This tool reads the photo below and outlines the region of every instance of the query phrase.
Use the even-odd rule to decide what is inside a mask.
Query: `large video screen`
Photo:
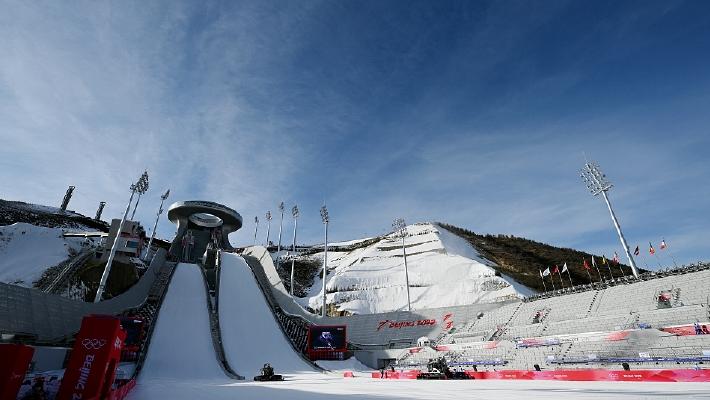
[[[310,350],[346,350],[346,326],[310,326],[310,341],[309,345]]]

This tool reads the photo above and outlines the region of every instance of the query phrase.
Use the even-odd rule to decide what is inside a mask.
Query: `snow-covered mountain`
[[[37,226],[26,223],[15,223],[11,225],[0,226],[0,282],[16,284],[27,287],[32,287],[33,282],[39,279],[45,270],[67,260],[71,255],[80,252],[84,238],[66,238],[62,236],[66,229]]]
[[[438,225],[426,223],[407,226],[405,240],[412,310],[418,309],[468,304],[480,302],[494,302],[528,295],[535,292],[504,275],[498,277],[491,261],[485,259],[465,240]],[[404,262],[401,238],[392,234],[371,240],[364,240],[329,244],[335,248],[350,247],[348,251],[328,251],[327,303],[336,305],[337,310],[357,314],[375,313],[406,309],[407,303]],[[318,310],[321,306],[321,292],[322,282],[320,275],[315,278],[307,296],[299,300],[305,306]],[[322,259],[323,252],[308,256],[317,259]]]

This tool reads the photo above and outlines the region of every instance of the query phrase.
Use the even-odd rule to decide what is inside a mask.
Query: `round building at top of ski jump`
[[[191,236],[205,236],[214,238],[221,249],[229,250],[233,249],[228,240],[228,235],[242,227],[243,220],[240,214],[234,210],[221,204],[208,201],[181,201],[172,204],[169,208],[167,214],[168,219],[177,225],[177,232],[171,247],[171,253],[176,252],[182,246],[181,239],[190,231]],[[196,250],[201,253],[205,249],[199,249],[199,244]]]

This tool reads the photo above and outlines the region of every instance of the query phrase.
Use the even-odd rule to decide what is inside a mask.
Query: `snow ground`
[[[222,252],[219,310],[223,344],[228,362],[233,370],[249,379],[258,374],[264,363],[270,363],[278,374],[286,374],[309,372],[317,373],[315,369],[295,353],[280,329],[249,267],[241,256]]]
[[[225,380],[218,382],[180,380],[139,383],[129,396],[128,400],[147,399],[230,399],[311,400],[347,399],[379,400],[386,399],[435,399],[439,400],[486,399],[506,400],[529,399],[666,399],[670,398],[699,399],[710,399],[710,385],[703,383],[681,383],[587,382],[479,380],[453,381],[383,380],[364,377],[357,373],[355,378],[342,378],[341,374],[294,376],[284,382],[257,383],[252,381],[232,382]]]
[[[485,259],[468,242],[443,228],[433,224],[423,223],[408,226],[405,241],[412,306],[413,310],[477,303],[493,302],[533,294],[532,290],[506,276],[496,277],[492,262]],[[373,244],[347,252],[329,252],[328,266],[330,272],[327,279],[328,303],[336,302],[339,310],[360,314],[378,313],[406,309],[405,273],[400,239],[390,235],[382,238]],[[302,305],[317,309],[321,306],[321,275],[317,274],[306,298],[296,300]],[[323,253],[312,256],[317,259],[322,258]]]
[[[325,369],[331,372],[335,372],[340,373],[347,371],[357,373],[361,373],[365,376],[370,376],[369,374],[376,371],[361,363],[361,362],[354,357],[348,358],[350,359],[340,361],[334,360],[322,360],[316,361],[316,364]]]
[[[16,223],[8,226],[0,226],[0,282],[17,284],[26,287],[32,287],[33,282],[40,278],[45,270],[68,259],[70,250],[80,251],[84,238],[62,238],[63,228],[54,228],[42,227],[24,223]]]

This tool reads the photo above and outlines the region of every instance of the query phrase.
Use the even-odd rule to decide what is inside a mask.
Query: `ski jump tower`
[[[177,232],[169,251],[171,255],[184,261],[196,261],[204,254],[208,244],[213,243],[218,249],[233,250],[228,239],[228,235],[242,227],[242,216],[234,210],[218,203],[206,201],[183,201],[174,203],[169,207],[167,215],[168,219],[177,225]]]

